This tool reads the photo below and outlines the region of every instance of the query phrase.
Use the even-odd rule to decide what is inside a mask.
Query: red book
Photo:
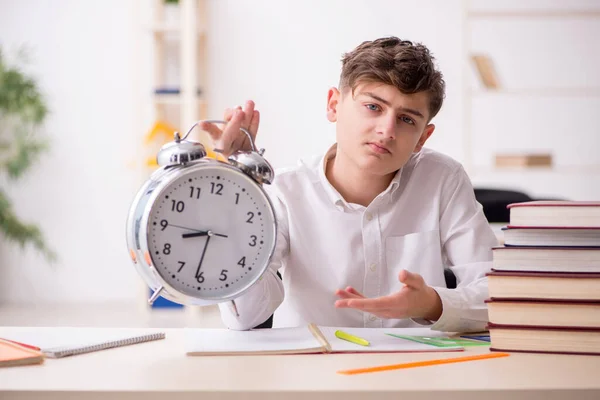
[[[595,301],[600,302],[600,273],[569,273],[547,272],[525,272],[493,271],[487,274],[489,295],[492,300],[510,299],[515,300],[553,300],[576,301]]]
[[[516,247],[509,246],[505,247],[495,247],[492,249],[493,259],[493,271],[534,272],[594,273],[600,273],[600,248],[564,247]]]
[[[575,328],[579,327],[600,329],[600,302],[594,301],[556,300],[542,299],[495,299],[487,300],[489,320],[493,324],[535,327],[539,326],[550,327],[564,327]]]
[[[510,225],[525,227],[593,227],[600,228],[600,202],[594,201],[532,201],[526,202],[509,204],[507,207],[510,211]]]
[[[509,225],[502,229],[504,236],[504,242],[505,246],[551,246],[574,247],[600,247],[600,228],[586,227],[534,227]]]
[[[489,323],[487,327],[490,333],[491,351],[514,352],[545,353],[571,354],[588,355],[600,355],[600,329],[595,328],[575,327],[568,328],[546,327],[541,326],[537,327],[533,327],[509,325],[501,325]]]

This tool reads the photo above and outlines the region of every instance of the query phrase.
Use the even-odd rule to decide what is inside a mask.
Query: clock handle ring
[[[175,141],[178,142],[187,138],[194,128],[202,122],[221,124],[225,124],[228,122],[221,120],[202,120],[198,121],[191,126],[183,138],[180,138],[179,133],[175,131]],[[247,136],[249,140],[251,145],[252,151],[257,152],[257,150],[252,136],[248,130],[240,126],[240,130]]]

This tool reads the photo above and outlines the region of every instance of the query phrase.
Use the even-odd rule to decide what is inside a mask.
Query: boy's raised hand
[[[242,127],[248,130],[255,141],[259,125],[260,115],[258,111],[254,109],[255,105],[252,100],[248,100],[243,107],[239,106],[233,109],[227,108],[222,119],[228,123],[226,125],[201,122],[199,127],[209,133],[215,150],[218,150],[226,157],[239,150],[251,150],[251,145],[246,135],[239,129]]]
[[[431,287],[425,284],[424,280],[421,275],[402,270],[399,274],[399,281],[405,285],[401,290],[393,294],[376,298],[367,298],[352,287],[337,290],[336,295],[341,298],[335,302],[335,308],[351,308],[370,313],[379,317],[388,319],[421,318],[434,321],[440,318],[442,311],[442,303],[436,291]]]

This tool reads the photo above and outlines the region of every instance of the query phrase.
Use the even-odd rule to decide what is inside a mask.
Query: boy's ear
[[[338,89],[333,87],[328,90],[327,101],[327,119],[331,122],[337,122],[337,107],[339,103],[340,97],[340,93]]]
[[[421,135],[417,144],[413,152],[416,153],[420,151],[426,142],[435,130],[435,126],[434,124],[430,124],[425,127],[425,128]]]

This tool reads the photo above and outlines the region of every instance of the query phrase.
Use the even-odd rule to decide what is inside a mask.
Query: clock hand
[[[200,261],[199,262],[195,275],[195,277],[197,280],[200,275],[200,271],[203,261],[207,248],[209,242],[212,235],[212,232],[208,231],[209,232],[203,249]]]
[[[228,236],[226,235],[215,233],[209,230],[210,231],[199,231],[190,233],[186,233],[182,234],[182,238],[198,237],[203,236],[218,236],[227,238]]]
[[[171,226],[179,228],[188,230],[193,231],[199,231],[199,230],[192,228],[181,226],[173,224],[168,224],[168,226]]]
[[[205,236],[212,236],[212,231],[210,235],[209,232],[210,231],[197,231],[195,232],[182,234],[182,238],[196,237]]]

